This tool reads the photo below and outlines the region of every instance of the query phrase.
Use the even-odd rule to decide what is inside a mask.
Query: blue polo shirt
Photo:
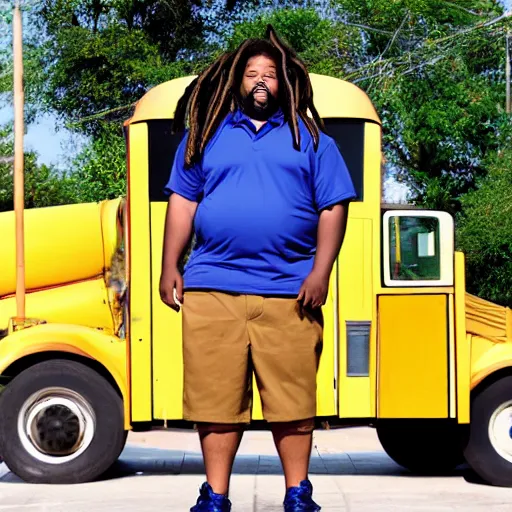
[[[185,269],[184,280],[185,289],[205,289],[244,294],[296,296],[304,280],[312,269],[316,248],[318,219],[322,210],[337,203],[354,198],[356,194],[347,168],[334,140],[322,132],[318,150],[314,151],[312,139],[304,124],[300,124],[302,146],[300,151],[294,150],[291,131],[280,110],[258,131],[245,115],[239,111],[227,116],[205,149],[201,165],[197,165],[191,169],[184,169],[184,156],[187,134],[177,150],[166,192],[178,194],[189,200],[199,202],[194,222],[196,243]]]

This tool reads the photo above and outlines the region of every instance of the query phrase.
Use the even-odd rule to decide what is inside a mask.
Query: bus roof
[[[310,74],[314,95],[314,102],[321,118],[338,118],[361,119],[374,122],[380,124],[380,120],[372,103],[367,94],[354,84],[335,78],[323,75]],[[151,120],[172,119],[178,101],[185,89],[195,77],[188,76],[165,82],[149,90],[137,103],[133,116],[125,122],[125,125]]]

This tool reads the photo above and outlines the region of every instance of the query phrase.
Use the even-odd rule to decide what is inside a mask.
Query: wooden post
[[[506,81],[506,113],[510,114],[512,112],[511,99],[511,51],[510,32],[511,31],[507,30],[506,37],[506,65],[505,69]]]
[[[22,20],[20,5],[20,0],[16,0],[13,15],[13,47],[14,69],[14,204],[16,228],[16,292],[17,320],[22,322],[25,318],[25,269],[24,246],[24,149],[23,145],[24,127],[24,106],[23,73]]]

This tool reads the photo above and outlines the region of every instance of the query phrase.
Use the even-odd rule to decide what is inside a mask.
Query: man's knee
[[[197,423],[196,427],[198,431],[201,436],[206,435],[212,433],[216,433],[220,434],[224,433],[243,432],[246,426],[245,424],[231,424],[209,423]]]
[[[315,418],[309,418],[309,419],[287,422],[280,422],[272,423],[272,430],[282,436],[292,435],[307,434],[311,434],[315,427]]]

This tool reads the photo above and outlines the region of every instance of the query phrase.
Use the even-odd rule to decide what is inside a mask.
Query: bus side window
[[[149,160],[148,164],[149,168],[149,200],[152,202],[167,202],[168,198],[164,193],[164,188],[168,182],[175,154],[184,134],[182,133],[173,134],[171,131],[172,127],[172,120],[153,120],[148,122],[148,146]]]
[[[324,122],[327,134],[333,138],[337,144],[350,173],[357,195],[356,201],[363,201],[364,154],[365,124],[364,120],[350,119],[326,118]]]
[[[426,217],[396,217],[389,217],[390,241],[390,272],[394,280],[439,280],[441,274],[439,244],[439,223],[438,219]]]
[[[446,212],[423,211],[414,213],[399,211],[389,211],[384,214],[383,224],[384,278],[385,286],[453,286],[453,253],[454,249],[453,218]]]

